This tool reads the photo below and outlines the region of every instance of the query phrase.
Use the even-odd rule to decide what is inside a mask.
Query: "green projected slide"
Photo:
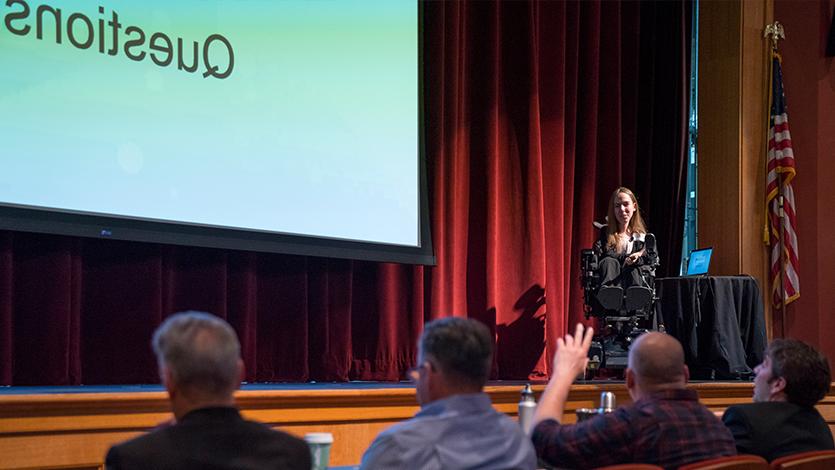
[[[10,0],[0,4],[0,205],[103,215],[408,246],[420,245],[418,102],[418,2],[397,0],[129,1]]]

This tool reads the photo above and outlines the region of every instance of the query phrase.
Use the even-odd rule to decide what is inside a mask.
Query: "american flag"
[[[782,79],[781,56],[774,50],[772,57],[770,125],[768,135],[768,144],[766,194],[767,226],[765,232],[765,241],[771,246],[770,269],[773,303],[777,306],[782,303],[781,288],[783,288],[786,305],[800,297],[798,270],[799,270],[796,230],[796,217],[794,192],[791,184],[796,172]],[[783,201],[782,208],[784,217],[780,218],[780,196],[781,192]],[[785,264],[781,287],[781,262]],[[781,245],[784,255],[781,260]]]

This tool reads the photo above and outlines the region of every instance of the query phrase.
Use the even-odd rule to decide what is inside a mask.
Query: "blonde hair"
[[[607,248],[620,252],[620,247],[618,241],[618,230],[619,228],[615,213],[615,203],[619,194],[626,194],[632,201],[635,207],[635,211],[628,224],[627,229],[633,233],[647,234],[647,230],[641,214],[637,199],[633,192],[629,189],[625,187],[618,187],[612,194],[609,201],[607,235]]]

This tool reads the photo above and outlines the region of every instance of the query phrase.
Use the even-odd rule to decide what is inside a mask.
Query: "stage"
[[[133,437],[171,418],[165,393],[160,386],[83,386],[79,387],[0,387],[0,468],[40,468],[87,469],[102,468],[105,453],[111,444]],[[358,463],[363,452],[379,431],[394,423],[411,417],[417,410],[413,386],[409,383],[350,382],[346,383],[262,384],[246,385],[235,395],[245,417],[275,426],[300,436],[307,432],[322,431],[333,433],[335,441],[331,453],[331,465],[350,465]],[[717,413],[729,405],[750,402],[753,386],[752,382],[698,382],[689,385],[699,392],[701,401]],[[624,383],[612,381],[591,381],[573,385],[566,409],[566,422],[573,422],[575,408],[597,407],[601,391],[613,391],[619,404],[627,403],[629,399]],[[523,382],[491,382],[486,389],[497,409],[515,418]],[[818,406],[831,429],[835,429],[835,396],[831,392]],[[533,385],[538,397],[545,384]]]

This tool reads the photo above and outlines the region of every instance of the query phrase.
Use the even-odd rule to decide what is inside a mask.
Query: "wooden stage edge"
[[[0,468],[81,469],[102,469],[105,452],[112,444],[138,435],[171,418],[165,393],[161,391],[136,392],[0,394]],[[306,389],[302,386],[287,388],[244,390],[235,394],[244,416],[301,436],[308,432],[331,432],[334,436],[330,465],[350,465],[358,463],[364,450],[379,432],[392,424],[409,418],[418,410],[413,387],[394,387],[381,384],[379,388],[365,386],[358,388],[343,387]],[[753,384],[749,382],[703,382],[688,385],[698,391],[702,402],[712,410],[720,414],[728,405],[751,402]],[[613,391],[619,405],[631,401],[622,382],[598,382],[573,385],[566,411],[565,422],[573,422],[576,408],[597,407],[601,391]],[[516,418],[521,384],[488,385],[486,390],[498,410]],[[831,429],[835,429],[835,395],[831,392],[818,406]],[[544,385],[534,385],[538,397]]]

